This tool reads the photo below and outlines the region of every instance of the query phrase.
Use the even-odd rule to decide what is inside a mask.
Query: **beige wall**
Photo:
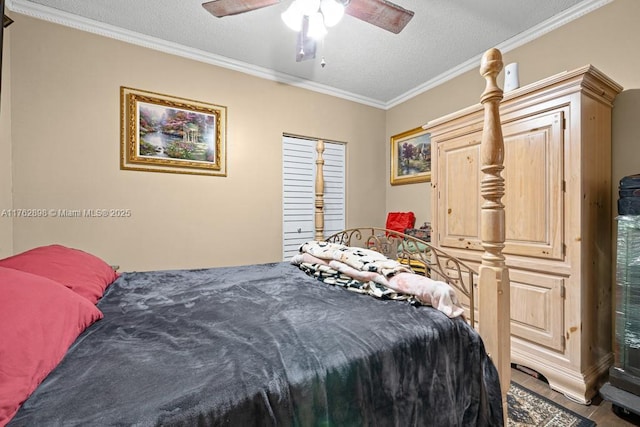
[[[640,15],[640,0],[617,0],[512,51],[504,53],[504,63],[519,62],[520,85],[525,85],[566,70],[571,70],[587,64],[593,65],[625,88],[616,100],[613,112],[613,169],[614,199],[617,199],[617,187],[620,177],[640,172],[640,82],[640,56],[638,50],[640,43],[640,27],[637,22]],[[478,102],[485,83],[477,70],[473,70],[416,97],[388,111],[387,116],[387,142],[392,135],[421,125],[431,120]],[[393,210],[398,207],[416,212],[419,221],[431,217],[430,202],[430,185],[426,183],[391,187],[388,181],[386,198],[387,210]],[[387,153],[387,175],[389,172],[389,153]]]
[[[10,29],[12,85],[11,112],[13,160],[13,204],[14,208],[71,209],[121,208],[132,210],[131,218],[47,218],[14,220],[14,251],[55,242],[87,250],[128,271],[135,270],[203,267],[281,261],[282,206],[282,134],[289,133],[347,142],[347,224],[377,224],[384,220],[385,176],[379,172],[384,166],[385,111],[281,84],[19,15]],[[129,171],[119,170],[119,86],[125,86],[227,106],[228,112],[227,178]]]
[[[10,39],[10,32],[5,29],[3,37],[3,61],[2,82],[0,92],[0,151],[2,154],[0,157],[0,211],[12,208],[12,174],[11,159],[12,155],[11,136],[11,71],[10,62],[11,58],[10,51],[11,46]],[[6,210],[0,216],[0,258],[11,255],[13,250],[13,220]]]

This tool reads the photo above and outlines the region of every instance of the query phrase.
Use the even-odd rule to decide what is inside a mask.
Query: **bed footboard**
[[[425,241],[406,234],[382,228],[370,227],[343,230],[328,237],[326,241],[350,246],[366,248],[382,253],[389,258],[394,259],[412,268],[416,273],[425,275],[435,280],[444,281],[452,286],[470,302],[474,301],[474,282],[477,272],[460,260]],[[471,326],[475,326],[475,314],[473,306],[469,303],[467,318]]]

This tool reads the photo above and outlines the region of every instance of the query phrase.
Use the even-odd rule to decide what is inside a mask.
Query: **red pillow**
[[[103,315],[95,305],[61,285],[47,278],[13,269],[0,267],[0,426],[5,425],[15,414],[20,406],[51,371],[58,365],[73,342],[92,323],[102,318]]]
[[[83,251],[59,245],[49,245],[35,248],[25,252],[0,260],[0,266],[24,271],[46,277],[62,284],[95,304],[103,296],[105,289],[119,276],[111,267],[98,257]]]

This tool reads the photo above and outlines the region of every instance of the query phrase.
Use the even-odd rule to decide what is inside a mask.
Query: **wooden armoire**
[[[506,222],[504,251],[511,281],[511,362],[543,374],[553,389],[585,404],[594,396],[612,364],[612,234],[611,115],[613,99],[623,89],[593,66],[586,66],[569,72],[564,72],[505,94],[500,110],[505,144],[504,161],[505,195],[502,200],[505,207]],[[432,155],[432,242],[478,268],[482,252],[480,230],[481,137],[483,114],[482,106],[478,104],[433,121],[423,127],[431,133]]]

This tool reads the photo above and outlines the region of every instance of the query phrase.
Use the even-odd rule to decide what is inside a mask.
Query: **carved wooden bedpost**
[[[316,146],[317,155],[316,164],[315,195],[315,241],[324,241],[324,178],[323,171],[324,161],[323,156],[324,148],[324,144],[323,140],[318,140]]]
[[[501,201],[505,190],[504,179],[501,175],[504,159],[504,144],[499,113],[499,105],[504,93],[497,85],[496,79],[503,67],[502,55],[498,49],[490,49],[483,56],[479,73],[486,79],[486,86],[481,98],[484,109],[484,124],[481,145],[481,169],[483,173],[481,184],[481,194],[484,199],[481,210],[481,236],[484,252],[479,272],[479,328],[490,355],[499,372],[502,391],[505,426],[507,425],[507,404],[506,397],[510,384],[510,283],[504,256],[502,252],[505,245],[505,217],[504,206]]]

